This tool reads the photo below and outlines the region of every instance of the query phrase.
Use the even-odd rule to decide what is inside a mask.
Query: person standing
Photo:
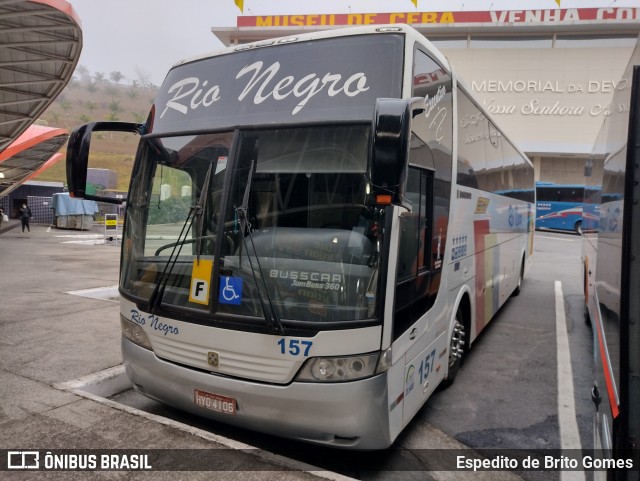
[[[31,210],[27,205],[28,204],[23,204],[20,210],[19,215],[20,218],[22,223],[22,230],[23,234],[26,226],[27,229],[30,233],[30,229],[29,222],[32,215]]]
[[[0,229],[2,226],[4,214],[4,210],[2,206],[0,206]]]

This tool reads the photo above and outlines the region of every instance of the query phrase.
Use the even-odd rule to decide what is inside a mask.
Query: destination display
[[[345,121],[370,121],[373,115],[376,99],[382,97],[400,97],[404,36],[390,34],[374,36],[341,37],[297,44],[264,44],[254,48],[247,46],[245,51],[203,59],[175,67],[169,72],[156,98],[154,119],[150,131],[154,133],[182,131],[182,132],[249,125],[320,121],[339,118]],[[332,55],[318,55],[329,51]]]

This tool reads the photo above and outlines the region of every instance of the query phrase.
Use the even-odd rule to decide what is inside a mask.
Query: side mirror
[[[145,128],[144,124],[125,122],[113,122],[92,122],[79,127],[73,131],[70,135],[67,146],[66,167],[68,188],[71,197],[97,201],[114,204],[121,204],[124,200],[110,197],[93,195],[86,192],[87,177],[90,147],[91,137],[93,132],[105,131],[112,132],[125,132],[143,134]]]
[[[400,188],[406,175],[407,158],[411,133],[411,125],[412,111],[410,101],[399,99],[387,99],[383,98],[377,100],[373,124],[371,179],[374,186],[380,189],[380,193],[392,195],[392,203],[399,203],[401,196]]]

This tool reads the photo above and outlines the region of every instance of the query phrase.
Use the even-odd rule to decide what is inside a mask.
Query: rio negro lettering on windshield
[[[177,66],[170,71],[161,88],[155,102],[156,115],[150,126],[150,133],[197,130],[278,122],[322,121],[339,119],[343,121],[368,121],[373,114],[376,99],[382,97],[399,97],[401,89],[400,75],[403,58],[403,37],[398,35],[371,36],[336,38],[251,49],[208,58]]]
[[[311,98],[324,90],[328,96],[335,96],[343,94],[349,97],[353,97],[369,89],[366,75],[362,72],[355,73],[345,80],[338,74],[327,73],[321,77],[314,73],[305,76],[298,80],[292,76],[287,76],[277,80],[281,63],[277,62],[263,69],[263,62],[259,61],[246,67],[239,72],[236,78],[240,79],[248,73],[254,73],[238,98],[239,102],[248,97],[254,104],[258,105],[271,98],[277,101],[281,101],[292,95],[300,100],[291,112],[292,116],[299,112]],[[208,107],[221,99],[219,86],[215,85],[206,90],[208,81],[204,80],[200,88],[200,79],[191,77],[177,82],[169,88],[169,92],[175,92],[174,96],[167,102],[164,110],[160,116],[162,118],[169,108],[174,109],[186,115],[190,114],[188,109],[196,109],[200,107]]]

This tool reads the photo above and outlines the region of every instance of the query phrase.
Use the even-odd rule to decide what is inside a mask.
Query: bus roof
[[[446,69],[451,71],[451,67],[446,57],[425,37],[411,26],[403,24],[390,24],[388,25],[362,26],[352,27],[339,27],[329,30],[317,31],[303,34],[286,36],[237,45],[218,50],[213,51],[209,53],[185,59],[174,64],[170,69],[173,69],[185,64],[204,59],[217,56],[231,54],[236,52],[281,45],[314,40],[347,36],[374,34],[395,33],[404,33],[409,40],[414,41],[418,40],[426,44],[434,58]]]

